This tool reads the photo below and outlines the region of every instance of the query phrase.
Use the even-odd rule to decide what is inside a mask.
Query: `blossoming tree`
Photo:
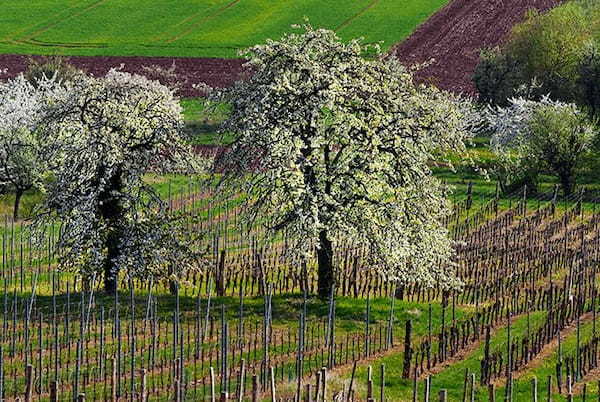
[[[47,144],[40,128],[45,107],[44,99],[51,95],[56,90],[56,83],[50,79],[41,79],[36,87],[21,75],[13,79],[0,83],[0,187],[4,187],[15,194],[13,216],[15,220],[19,218],[19,205],[24,192],[35,187],[41,188],[47,165]]]
[[[556,174],[566,195],[572,194],[575,186],[577,172],[581,165],[584,155],[591,150],[597,135],[597,129],[590,121],[587,115],[574,104],[551,100],[547,96],[538,101],[521,98],[510,99],[508,107],[490,108],[486,115],[489,126],[493,133],[491,141],[492,150],[497,154],[508,175],[518,176],[520,172],[525,172],[530,176],[535,176],[541,170],[546,170]]]
[[[447,190],[431,173],[428,163],[445,150],[462,151],[464,146],[467,109],[462,101],[434,88],[416,85],[409,71],[392,58],[383,59],[377,47],[362,45],[359,39],[343,44],[333,32],[305,26],[305,32],[288,34],[280,40],[253,47],[246,52],[252,76],[229,89],[215,92],[212,99],[229,103],[232,110],[221,130],[235,134],[235,142],[216,160],[215,169],[223,174],[221,187],[246,192],[245,209],[250,222],[259,219],[274,233],[283,231],[296,242],[288,248],[306,254],[316,251],[318,263],[318,291],[321,296],[329,295],[334,285],[334,249],[340,239],[349,239],[368,248],[372,268],[384,271],[390,280],[452,286],[457,284],[451,266],[452,246],[441,220],[448,213]]]
[[[61,223],[59,247],[64,266],[75,268],[86,276],[103,275],[105,292],[112,293],[116,290],[119,271],[125,268],[130,276],[148,277],[152,275],[176,279],[178,270],[194,267],[196,261],[191,245],[191,234],[177,228],[177,224],[167,213],[166,208],[157,195],[143,180],[144,174],[151,170],[163,171],[193,167],[193,159],[180,136],[182,121],[181,109],[178,101],[167,87],[138,75],[112,70],[103,78],[84,76],[64,86],[47,105],[44,127],[48,136],[53,136],[60,141],[60,150],[50,162],[49,168],[55,178],[47,187],[47,197],[38,217],[38,223],[57,218]]]

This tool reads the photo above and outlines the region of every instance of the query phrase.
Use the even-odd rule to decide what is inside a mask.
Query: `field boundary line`
[[[66,21],[70,19],[78,17],[108,2],[110,0],[98,0],[93,3],[82,9],[64,18],[57,21],[52,22],[48,24],[31,33],[27,34],[23,37],[15,39],[13,39],[14,42],[19,43],[32,44],[27,41],[32,39],[36,36],[40,34],[44,33]]]
[[[333,29],[336,32],[350,25],[353,21],[362,16],[372,8],[378,4],[380,0],[373,0],[357,13],[343,21],[340,25]]]
[[[221,7],[213,13],[208,15],[204,17],[200,20],[193,24],[182,32],[170,38],[165,41],[167,43],[172,43],[186,36],[192,32],[197,28],[207,22],[219,16],[226,11],[231,8],[238,4],[242,0],[234,0]]]
[[[1,40],[4,42],[14,42],[14,37],[23,34],[27,35],[27,31],[31,29],[40,29],[47,25],[44,24],[51,24],[55,22],[55,18],[61,17],[64,14],[69,12],[69,11],[77,8],[77,4],[73,6],[69,7],[51,15],[49,19],[32,24],[25,27],[17,31],[9,33]],[[95,0],[91,3],[97,2],[99,0]],[[86,1],[81,1],[81,3],[86,3]]]
[[[77,48],[105,48],[110,46],[105,43],[89,43],[67,42],[46,42],[34,39],[30,39],[19,42],[25,44],[29,44],[37,46],[48,47],[56,47]]]

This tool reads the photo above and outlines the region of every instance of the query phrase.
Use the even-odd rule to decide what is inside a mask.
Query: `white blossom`
[[[230,149],[218,159],[215,169],[226,172],[222,182],[235,191],[242,189],[248,194],[245,209],[250,220],[266,217],[266,225],[273,233],[283,230],[296,241],[290,248],[298,253],[324,248],[323,236],[333,243],[346,239],[368,247],[373,268],[383,271],[390,280],[447,286],[458,285],[451,266],[452,244],[441,221],[448,212],[447,189],[432,175],[428,162],[447,150],[463,151],[471,114],[469,103],[434,88],[414,85],[411,73],[392,58],[382,60],[376,48],[363,46],[358,40],[343,44],[333,32],[305,27],[306,32],[289,34],[280,41],[252,47],[245,55],[254,74],[250,79],[236,84],[233,88],[215,93],[212,99],[231,103],[232,111],[222,130],[235,133],[236,138]]]
[[[5,82],[0,83],[0,188],[7,188],[16,194],[14,214],[16,219],[18,212],[18,202],[23,192],[33,188],[42,188],[48,161],[48,148],[47,139],[41,129],[47,99],[58,92],[58,84],[51,79],[44,79],[35,86],[26,80],[22,74],[15,78]]]
[[[589,121],[586,114],[578,108],[575,104],[552,100],[547,95],[538,100],[533,100],[521,97],[510,99],[507,107],[489,107],[485,114],[489,127],[492,132],[491,147],[498,157],[501,169],[508,175],[518,176],[520,172],[530,175],[535,175],[537,170],[544,169],[552,171],[558,175],[566,193],[572,190],[575,172],[583,154],[591,149],[597,130]]]
[[[76,269],[83,273],[104,272],[105,283],[116,280],[119,271],[124,268],[129,275],[147,277],[149,272],[157,276],[170,276],[174,271],[163,270],[165,264],[174,262],[164,247],[169,236],[172,245],[180,241],[183,232],[163,227],[170,219],[164,205],[152,189],[143,182],[143,175],[149,171],[193,171],[195,167],[193,156],[181,138],[182,118],[179,101],[167,87],[138,75],[112,70],[105,77],[97,78],[83,75],[78,79],[64,85],[47,104],[44,116],[44,130],[47,137],[52,136],[59,150],[49,162],[49,169],[55,178],[47,185],[47,197],[38,214],[38,224],[57,217],[61,223],[59,244],[63,266]],[[185,264],[175,265],[175,269],[185,269]],[[148,221],[156,224],[154,233]],[[172,252],[182,253],[180,248]],[[153,248],[156,252],[147,252]]]

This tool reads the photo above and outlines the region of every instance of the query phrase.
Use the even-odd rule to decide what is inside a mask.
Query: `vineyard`
[[[39,0],[32,4],[10,0],[2,6],[0,37],[0,402],[69,401],[476,402],[600,401],[600,127],[600,3],[587,0],[527,0],[515,3],[492,0],[358,0],[351,2],[307,0],[152,0]]]
[[[0,351],[0,393],[7,401],[122,400],[267,400],[338,401],[357,400],[419,401],[512,400],[517,401],[546,400],[550,391],[554,400],[591,400],[598,392],[599,336],[595,314],[598,306],[597,275],[600,264],[600,210],[596,209],[597,194],[582,193],[563,199],[555,191],[528,198],[525,189],[508,198],[478,197],[469,190],[464,198],[455,201],[454,211],[446,223],[457,242],[457,270],[465,285],[461,293],[394,284],[367,267],[364,251],[340,240],[335,257],[336,277],[335,294],[325,301],[314,298],[316,284],[315,261],[291,261],[285,258],[286,236],[268,238],[260,227],[243,227],[237,199],[217,204],[210,192],[195,182],[169,188],[166,200],[171,210],[189,217],[189,230],[207,233],[198,248],[206,249],[209,263],[200,273],[190,274],[173,295],[168,283],[121,278],[120,291],[113,296],[101,293],[99,281],[83,281],[73,274],[56,270],[55,240],[61,225],[49,226],[41,243],[32,238],[26,222],[4,221],[2,235],[2,347]]]

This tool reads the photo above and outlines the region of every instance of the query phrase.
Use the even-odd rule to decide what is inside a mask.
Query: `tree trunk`
[[[177,281],[171,280],[169,280],[169,291],[172,296],[176,296],[178,292],[179,285]]]
[[[333,260],[333,255],[332,242],[327,237],[327,231],[324,230],[319,233],[319,241],[320,247],[317,251],[318,263],[318,295],[322,298],[327,298],[330,294],[334,283]]]
[[[559,176],[562,188],[565,196],[568,196],[572,194],[575,186],[574,180],[571,171],[564,171],[559,173]]]
[[[122,224],[124,217],[124,208],[118,194],[122,193],[123,185],[120,172],[116,172],[109,182],[110,184],[99,197],[102,203],[99,207],[100,213],[108,228],[105,246],[107,252],[106,259],[104,263],[104,288],[106,293],[110,295],[116,293],[118,280],[119,268],[116,262],[120,255],[119,247],[123,233]]]
[[[106,243],[107,255],[104,264],[104,287],[106,294],[112,295],[117,291],[118,276],[119,270],[114,261],[119,257],[119,248],[120,236],[118,229],[112,228],[107,238]]]
[[[15,195],[14,207],[13,212],[13,221],[17,221],[19,217],[19,211],[20,203],[22,196],[24,192],[23,190],[16,190]]]

